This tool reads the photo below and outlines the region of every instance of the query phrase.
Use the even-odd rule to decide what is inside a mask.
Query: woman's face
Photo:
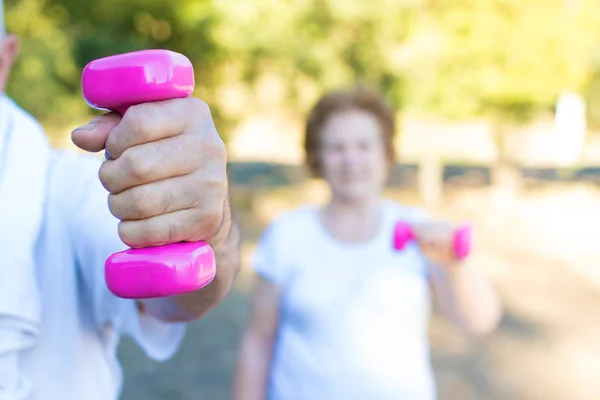
[[[321,141],[321,163],[323,176],[331,188],[333,196],[341,200],[354,202],[364,200],[370,197],[379,196],[387,178],[388,164],[379,123],[371,114],[358,110],[348,110],[331,115],[322,129]]]

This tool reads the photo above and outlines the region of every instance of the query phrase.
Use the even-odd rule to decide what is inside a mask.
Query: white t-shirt
[[[270,224],[259,243],[253,261],[253,267],[262,276],[282,286],[280,302],[280,323],[270,370],[269,400],[366,400],[431,400],[436,398],[435,384],[431,367],[427,331],[430,312],[430,296],[426,262],[416,245],[411,244],[402,252],[394,251],[392,244],[393,225],[397,220],[417,221],[426,217],[420,209],[404,207],[392,201],[385,201],[383,227],[374,238],[362,244],[346,244],[335,239],[322,228],[316,208],[305,206],[285,213]]]
[[[36,345],[25,353],[22,359],[23,372],[33,384],[33,400],[113,400],[118,398],[122,388],[122,372],[115,354],[120,334],[130,335],[153,360],[165,360],[175,353],[184,336],[185,324],[166,324],[147,316],[140,317],[134,301],[117,298],[108,291],[104,278],[104,263],[109,254],[126,248],[117,235],[117,219],[110,214],[107,204],[107,193],[98,180],[100,161],[91,157],[68,152],[55,152],[48,176],[49,182],[45,219],[36,254],[38,279],[42,302],[42,323],[40,336]]]

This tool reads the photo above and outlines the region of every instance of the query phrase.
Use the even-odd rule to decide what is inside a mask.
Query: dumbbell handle
[[[456,258],[461,260],[466,258],[469,254],[471,249],[471,244],[472,228],[468,225],[463,225],[454,232],[453,239],[453,245],[455,256]],[[404,221],[400,221],[396,223],[394,231],[394,237],[393,244],[395,249],[400,251],[404,249],[408,242],[416,239],[415,235],[410,224]]]
[[[81,79],[83,96],[88,105],[99,110],[114,111],[124,115],[128,108],[136,104],[189,97],[193,92],[195,83],[192,64],[184,55],[165,50],[144,50],[94,60],[84,68]],[[129,249],[111,255],[105,262],[105,280],[110,291],[118,297],[142,299],[180,295],[199,289],[211,282],[215,275],[216,270],[213,250],[205,242],[183,242],[156,247]]]

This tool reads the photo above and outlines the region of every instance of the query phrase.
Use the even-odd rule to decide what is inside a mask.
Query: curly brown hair
[[[379,123],[387,159],[390,166],[396,161],[395,152],[393,143],[396,130],[394,110],[379,92],[364,86],[358,86],[327,93],[317,102],[309,114],[306,122],[304,144],[306,163],[313,177],[322,177],[320,161],[320,151],[322,130],[328,119],[335,113],[352,110],[364,111],[372,115]]]

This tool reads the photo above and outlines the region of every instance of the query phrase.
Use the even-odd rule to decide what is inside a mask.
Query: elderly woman
[[[501,315],[501,307],[494,290],[479,270],[469,262],[455,259],[452,247],[453,225],[428,219],[422,210],[382,198],[382,191],[394,160],[393,140],[395,128],[393,111],[378,94],[362,87],[328,94],[318,102],[308,117],[305,141],[307,164],[314,175],[324,179],[330,190],[330,199],[324,207],[303,206],[280,215],[268,228],[258,244],[252,266],[258,274],[250,322],[242,341],[234,391],[235,400],[257,400],[267,398],[275,400],[394,399],[428,400],[436,398],[435,383],[430,362],[427,332],[430,313],[430,293],[437,300],[445,314],[464,332],[474,335],[483,335],[494,331]],[[417,240],[400,251],[392,247],[393,227],[398,220],[412,223]]]

